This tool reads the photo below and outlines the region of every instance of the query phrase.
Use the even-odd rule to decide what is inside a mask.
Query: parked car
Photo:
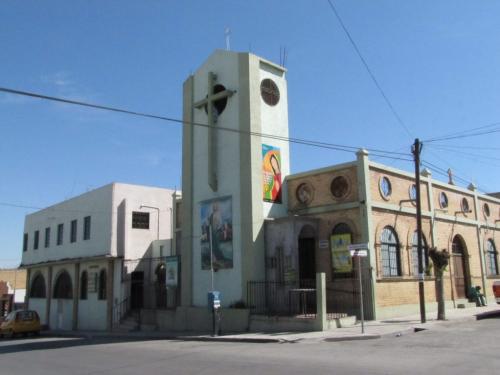
[[[497,303],[500,304],[500,281],[495,281],[493,284],[493,292]]]
[[[16,335],[21,333],[24,334],[32,333],[36,335],[40,333],[41,326],[39,316],[37,312],[32,310],[16,310],[18,311],[13,311],[7,315],[4,322],[0,323],[0,337],[6,336],[13,337]]]

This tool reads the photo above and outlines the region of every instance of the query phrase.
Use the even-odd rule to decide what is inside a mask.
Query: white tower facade
[[[290,172],[288,136],[287,86],[284,68],[252,54],[218,50],[191,76],[184,82],[183,181],[182,305],[205,306],[207,302],[207,290],[221,290],[223,306],[246,299],[247,282],[253,280],[264,281],[265,256],[263,227],[265,218],[286,216],[287,212],[284,179]]]

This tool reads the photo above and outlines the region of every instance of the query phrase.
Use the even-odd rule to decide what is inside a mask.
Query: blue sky
[[[252,52],[279,63],[280,48],[287,47],[290,136],[340,144],[408,152],[414,137],[426,139],[490,124],[500,121],[500,2],[455,0],[407,2],[382,0],[337,0],[333,2],[370,68],[411,134],[407,133],[396,120],[359,59],[326,0],[252,1],[219,0],[207,1],[118,1],[78,0],[70,1],[3,0],[0,4],[0,86],[107,105],[181,119],[182,83],[214,49],[225,47],[224,28],[231,28],[231,50]],[[44,207],[113,181],[180,188],[181,174],[181,130],[178,124],[82,108],[0,93],[0,241],[0,267],[16,266],[20,261],[24,216],[34,210],[9,205]],[[500,137],[498,132],[487,135],[441,142],[447,149],[424,144],[422,158],[445,169],[451,167],[460,176],[487,191],[500,191],[498,150]],[[354,154],[292,145],[292,173],[354,159]],[[381,162],[411,171],[412,163],[378,158]]]

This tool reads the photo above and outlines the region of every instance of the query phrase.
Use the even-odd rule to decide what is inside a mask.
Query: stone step
[[[140,329],[141,331],[146,332],[150,332],[157,331],[158,329],[156,325],[152,324],[141,324]]]

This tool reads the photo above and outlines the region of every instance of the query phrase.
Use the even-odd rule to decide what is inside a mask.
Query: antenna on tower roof
[[[229,27],[226,27],[224,33],[225,34],[226,50],[229,51],[230,49],[230,37],[231,31]]]

